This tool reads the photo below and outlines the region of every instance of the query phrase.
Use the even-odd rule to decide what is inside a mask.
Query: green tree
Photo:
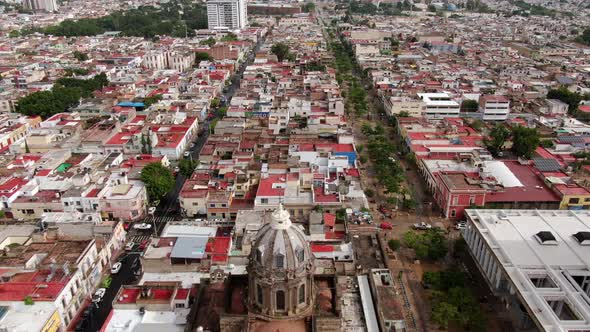
[[[163,96],[160,94],[154,94],[156,95],[145,97],[143,100],[143,102],[145,106],[145,108],[147,108],[156,103],[157,103],[163,99]]]
[[[540,146],[542,146],[544,148],[551,148],[555,147],[553,140],[549,139],[545,139],[547,140],[541,140],[540,142]]]
[[[197,65],[202,61],[214,61],[213,57],[209,54],[205,52],[196,52],[195,55],[195,62]]]
[[[191,176],[195,169],[199,164],[199,160],[187,159],[181,159],[179,163],[179,168],[180,174],[181,174],[187,178]]]
[[[388,245],[391,250],[396,251],[401,247],[401,241],[396,239],[391,239],[388,241]]]
[[[216,44],[216,40],[214,38],[210,37],[211,38],[208,38],[199,42],[199,44],[204,45],[206,45],[210,47],[214,46]]]
[[[581,35],[576,38],[576,41],[582,43],[586,45],[590,45],[590,28],[586,28]]]
[[[277,56],[278,61],[281,62],[289,56],[289,46],[284,43],[280,42],[273,45],[272,45],[271,49],[271,53]]]
[[[231,32],[228,32],[226,35],[221,38],[222,43],[223,42],[226,42],[237,41],[238,39],[237,35]]]
[[[405,111],[401,111],[398,115],[398,117],[405,118],[403,117],[408,117],[410,116],[409,112]]]
[[[447,240],[441,230],[436,228],[433,228],[420,233],[413,231],[406,232],[403,237],[404,244],[415,251],[416,255],[419,259],[424,259],[437,260],[442,258],[447,254],[448,248]]]
[[[82,52],[76,51],[74,51],[73,54],[74,58],[75,58],[79,61],[87,61],[89,58],[87,54]]]
[[[547,99],[557,99],[563,102],[568,104],[568,113],[571,115],[575,115],[578,110],[578,106],[583,98],[579,93],[571,92],[565,87],[561,87],[559,88],[550,90],[547,95]]]
[[[315,10],[315,4],[313,2],[309,2],[307,3],[301,7],[303,11],[307,13],[312,12]]]
[[[439,327],[443,329],[447,329],[450,321],[456,320],[459,316],[459,312],[456,306],[447,302],[443,301],[438,301],[433,305],[432,312],[432,319],[435,323],[439,325]]]
[[[479,107],[479,103],[478,102],[474,100],[466,99],[461,104],[460,108],[461,112],[475,112],[477,111]]]
[[[170,190],[172,190],[175,184],[175,180],[170,170],[158,162],[148,164],[142,169],[140,178],[145,184],[149,200],[152,202],[161,200]]]
[[[506,141],[510,136],[510,132],[505,126],[501,124],[497,124],[490,132],[489,138],[484,139],[484,143],[489,151],[496,157],[503,149],[504,145]]]
[[[521,126],[517,126],[512,129],[512,144],[513,142],[512,150],[516,155],[520,157],[531,158],[533,153],[540,144],[540,139],[539,134],[536,128],[528,128]]]

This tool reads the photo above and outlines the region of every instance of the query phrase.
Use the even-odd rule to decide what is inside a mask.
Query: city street
[[[131,284],[137,281],[135,274],[136,271],[140,270],[140,252],[132,252],[130,253],[123,253],[119,261],[123,262],[120,272],[112,276],[112,281],[102,301],[97,304],[90,304],[92,310],[86,327],[83,331],[90,332],[96,332],[101,328],[108,316],[111,310],[113,301],[118,291],[122,285]],[[143,222],[153,225],[150,230],[138,230],[131,227],[128,231],[127,238],[129,242],[134,242],[136,245],[135,251],[142,241],[147,240],[152,236],[156,237],[160,235],[166,224],[170,221],[180,218],[180,208],[178,204],[178,196],[186,179],[185,176],[179,173],[176,177],[176,182],[174,187],[160,202],[154,214],[147,217]],[[263,41],[261,40],[254,48],[239,68],[239,69],[233,76],[230,84],[225,88],[221,99],[228,105],[231,99],[239,87],[240,80],[245,69],[253,60],[255,55]],[[210,127],[212,119],[206,119],[200,125],[202,129],[200,134],[196,139],[192,148],[189,149],[190,157],[194,160],[198,160],[200,151],[205,144],[210,133]],[[212,110],[215,119],[221,118],[216,110]]]
[[[131,284],[136,280],[134,273],[140,269],[139,253],[135,252],[133,253],[123,253],[119,259],[123,264],[119,273],[112,275],[112,279],[110,287],[106,289],[106,293],[102,301],[97,304],[90,303],[92,310],[88,320],[88,326],[83,330],[87,332],[94,332],[99,331],[111,311],[113,301],[118,291],[122,285]]]

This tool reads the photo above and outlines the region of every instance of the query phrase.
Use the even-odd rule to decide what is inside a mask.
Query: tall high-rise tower
[[[59,8],[56,0],[23,0],[23,4],[25,7],[34,11],[56,12]]]
[[[208,29],[225,28],[232,30],[237,30],[245,28],[247,24],[247,7],[246,0],[208,0],[207,3]]]

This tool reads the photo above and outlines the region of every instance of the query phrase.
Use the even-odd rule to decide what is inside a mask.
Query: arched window
[[[299,291],[298,289],[299,295],[299,304],[305,303],[306,299],[305,290],[305,284],[303,284],[299,286]]]
[[[276,263],[275,261],[275,266],[278,268],[283,268],[284,266],[284,256],[281,254],[277,254],[275,257]]]
[[[280,290],[276,291],[276,309],[279,310],[285,310],[285,295],[284,291]]]
[[[257,289],[257,303],[261,305],[263,304],[263,290],[260,284],[256,284]]]
[[[304,250],[302,248],[298,248],[296,251],[296,253],[297,259],[299,263],[303,262],[304,258]]]

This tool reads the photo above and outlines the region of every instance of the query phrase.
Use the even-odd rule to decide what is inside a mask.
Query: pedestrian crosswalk
[[[128,241],[139,243],[150,238],[150,237],[159,236],[167,223],[177,219],[173,216],[169,215],[156,215],[154,216],[150,215],[140,222],[151,225],[151,229],[145,229],[141,230],[131,227],[128,232],[127,237]]]
[[[149,235],[134,235],[130,240],[131,242],[138,243],[138,244],[141,243],[146,240],[149,240],[151,236]]]

